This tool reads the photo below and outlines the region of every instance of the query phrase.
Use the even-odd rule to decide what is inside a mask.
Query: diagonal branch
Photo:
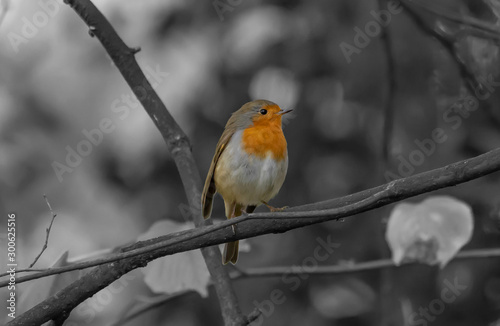
[[[445,167],[413,176],[355,194],[341,198],[291,209],[285,213],[274,213],[254,214],[215,225],[210,225],[139,243],[129,251],[108,258],[107,263],[91,270],[84,276],[12,321],[9,325],[41,324],[62,315],[66,315],[80,303],[129,271],[142,266],[155,259],[163,256],[263,234],[285,232],[292,229],[351,215],[379,207],[413,196],[462,183],[496,171],[500,170],[500,150],[498,149],[474,158],[449,165]],[[177,165],[191,206],[199,211],[199,192],[201,180],[189,148],[189,143],[185,135],[175,122],[139,68],[133,56],[136,50],[128,48],[97,9],[87,0],[67,0],[89,26],[92,33],[100,40],[146,110],[162,134]],[[226,282],[227,274],[220,264],[220,254],[217,250],[203,251],[210,270],[210,262],[217,262],[211,269],[212,276],[219,289],[227,285],[233,295],[230,283]],[[239,319],[241,315],[235,301],[229,301],[225,291],[218,291],[221,302],[230,303],[223,308],[226,323]],[[234,235],[228,226],[239,222],[238,234]],[[200,224],[201,214],[196,214],[195,223]],[[227,318],[227,312],[231,313],[235,312],[235,319]]]
[[[164,255],[172,254],[241,239],[249,238],[270,233],[282,233],[293,229],[353,215],[431,191],[460,184],[500,170],[500,148],[472,158],[461,161],[436,169],[405,178],[399,179],[387,184],[376,187],[343,197],[306,205],[288,208],[285,212],[256,213],[242,216],[213,225],[179,232],[152,239],[139,242],[120,253],[89,261],[77,263],[62,267],[49,269],[42,272],[17,278],[16,282],[20,283],[39,278],[68,271],[87,268],[130,258],[145,254],[152,254],[159,250],[166,250]],[[235,224],[240,224],[236,236],[230,227]],[[5,287],[9,282],[1,281],[0,288]]]
[[[293,208],[281,213],[261,213],[242,216],[214,225],[197,228],[138,243],[134,247],[154,246],[163,241],[161,248],[146,253],[128,252],[122,254],[135,254],[131,257],[125,258],[125,256],[113,257],[113,262],[104,264],[90,271],[81,278],[12,321],[7,325],[41,324],[57,316],[62,312],[74,309],[78,304],[107,286],[124,274],[136,268],[145,266],[148,262],[163,256],[231,241],[273,233],[280,233],[305,226],[349,216],[442,188],[453,186],[487,175],[500,170],[500,149],[496,149],[473,158],[461,161],[436,169],[405,178],[396,180],[384,185],[339,198]],[[235,223],[239,223],[237,235],[233,234],[231,227]],[[17,278],[17,283],[28,278],[33,279],[37,274]],[[5,282],[0,282],[0,286],[6,286]]]
[[[189,204],[193,213],[190,217],[196,226],[205,225],[200,210],[202,181],[194,160],[188,138],[173,118],[151,85],[135,60],[134,54],[138,52],[139,48],[129,48],[122,40],[108,21],[90,0],[65,0],[89,27],[90,35],[95,37],[99,40],[130,87],[162,135],[169,151],[173,157],[180,175]],[[202,253],[212,278],[221,307],[225,325],[244,325],[244,320],[239,307],[236,295],[233,289],[227,272],[221,264],[221,256],[219,248],[203,248]]]
[[[51,275],[57,274],[74,270],[84,269],[146,254],[150,254],[160,249],[164,249],[175,246],[179,244],[198,239],[237,224],[250,220],[269,219],[273,217],[277,220],[294,219],[305,219],[316,218],[313,224],[332,219],[337,219],[344,215],[353,215],[378,201],[389,194],[394,183],[390,183],[381,191],[358,202],[336,208],[331,208],[318,211],[290,212],[286,214],[278,213],[266,213],[245,215],[220,223],[206,227],[177,232],[153,239],[142,241],[123,249],[124,252],[97,259],[91,261],[87,261],[56,268],[51,268],[39,273],[19,278],[16,281],[17,284]],[[8,281],[0,282],[0,287],[8,286]],[[228,242],[224,239],[218,239],[219,243]],[[202,243],[201,248],[207,245]],[[5,273],[0,276],[5,276],[9,273]]]

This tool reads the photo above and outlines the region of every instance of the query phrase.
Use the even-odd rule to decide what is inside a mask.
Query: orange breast
[[[270,151],[274,159],[280,161],[286,158],[287,150],[287,143],[281,128],[281,118],[270,122],[258,123],[254,123],[254,125],[244,130],[242,136],[242,141],[243,149],[249,154],[262,158],[266,157]]]

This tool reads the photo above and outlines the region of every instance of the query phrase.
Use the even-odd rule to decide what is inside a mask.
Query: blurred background
[[[376,29],[366,30],[376,19],[371,11],[389,10],[376,1],[295,0],[291,1],[95,0],[97,5],[129,47],[141,46],[136,59],[175,119],[188,135],[203,179],[210,165],[215,146],[231,113],[251,99],[266,98],[294,111],[284,123],[290,162],[286,183],[271,204],[276,207],[302,205],[341,196],[474,156],[500,146],[499,88],[486,87],[487,99],[473,95],[454,57],[404,9],[390,15],[388,23],[392,54],[388,54]],[[19,266],[28,266],[42,247],[51,216],[44,193],[56,214],[48,248],[35,267],[49,267],[68,250],[69,261],[91,256],[98,251],[133,242],[154,223],[165,219],[183,223],[182,204],[187,204],[178,173],[160,135],[97,40],[71,8],[60,1],[4,1],[0,37],[0,201],[2,248],[5,248],[6,218],[8,211],[17,213],[17,256]],[[233,282],[243,310],[247,314],[279,288],[285,297],[263,321],[263,325],[500,325],[500,265],[497,259],[455,260],[444,269],[421,265],[351,274],[308,277],[294,283],[279,277],[244,279]],[[241,254],[237,268],[302,265],[322,240],[338,243],[338,247],[322,264],[350,263],[391,257],[384,234],[391,206],[350,218],[248,240],[249,252]],[[495,174],[435,193],[452,195],[472,205],[475,221],[474,237],[465,249],[499,246],[500,204],[499,174]],[[499,82],[498,47],[495,42],[469,34],[470,29],[415,8],[425,25],[438,28],[473,76]],[[220,325],[223,320],[212,288],[207,299],[193,292],[177,297],[126,324],[131,325]],[[138,270],[131,273],[119,293],[73,312],[67,325],[109,325],[140,297],[156,296],[143,281],[144,275]],[[460,17],[469,16],[500,26],[498,1],[439,1],[432,2]],[[459,277],[466,288],[438,314],[418,319],[408,317],[438,299],[446,281]],[[420,141],[432,138],[434,129],[441,128],[447,138],[421,160],[410,160]],[[391,120],[393,125],[387,163],[382,156],[384,122]],[[212,216],[223,219],[223,201],[218,196]],[[392,114],[387,113],[391,77],[395,82]],[[18,287],[19,294],[29,288],[24,284]],[[388,74],[390,62],[394,67],[394,76]],[[5,266],[6,253],[1,255],[0,262]],[[478,106],[466,106],[472,98]],[[411,168],[400,170],[407,160]]]

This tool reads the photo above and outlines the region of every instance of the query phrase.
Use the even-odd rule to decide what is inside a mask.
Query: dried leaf
[[[433,265],[439,263],[443,268],[471,238],[473,229],[473,220],[471,208],[465,203],[449,196],[436,196],[428,198],[422,202],[417,204],[402,203],[396,206],[391,213],[386,232],[386,238],[392,251],[392,259],[398,265],[403,262],[416,261]]]

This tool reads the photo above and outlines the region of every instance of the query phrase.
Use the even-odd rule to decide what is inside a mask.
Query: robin
[[[279,191],[284,181],[287,171],[288,164],[287,143],[282,130],[282,116],[292,110],[283,110],[276,104],[267,100],[255,100],[245,104],[237,111],[232,114],[217,145],[205,183],[202,195],[202,205],[203,215],[205,219],[209,218],[212,210],[213,198],[216,192],[220,193],[224,200],[226,217],[230,219],[239,216],[244,212],[251,214],[257,206],[264,204],[274,211],[278,210],[267,204]],[[225,243],[223,258],[223,265],[229,262],[236,264],[238,257],[239,241]]]

